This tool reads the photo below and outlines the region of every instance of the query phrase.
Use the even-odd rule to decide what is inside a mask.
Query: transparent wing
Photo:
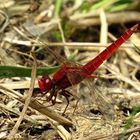
[[[60,65],[69,63],[69,61],[60,55],[56,52],[55,52],[50,48],[47,46],[46,45],[45,50],[51,54],[56,60]]]
[[[96,86],[94,86],[96,85],[92,83],[95,83],[89,79],[85,81],[87,86],[88,86],[88,87],[90,91],[90,95],[92,99],[97,106],[99,110],[107,120],[115,120],[116,116],[116,112],[113,105],[112,104],[111,100],[109,100],[109,98],[105,96],[101,90]]]

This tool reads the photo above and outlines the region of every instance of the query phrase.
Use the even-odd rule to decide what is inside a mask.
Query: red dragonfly
[[[140,24],[137,24],[135,25],[129,29],[120,37],[113,43],[104,50],[97,56],[86,64],[82,66],[78,66],[75,64],[68,62],[64,63],[58,71],[54,74],[52,79],[48,76],[41,76],[43,77],[39,79],[38,82],[41,92],[45,94],[49,92],[50,93],[47,99],[47,101],[51,101],[53,105],[54,105],[56,101],[56,97],[58,93],[59,93],[64,96],[65,96],[66,99],[68,104],[67,105],[64,111],[65,112],[67,107],[68,107],[69,102],[68,97],[73,94],[66,90],[67,88],[73,85],[75,85],[79,83],[86,78],[95,78],[95,77],[91,75],[97,68],[117,50],[138,28],[140,25]],[[48,48],[46,49],[56,57],[55,53],[52,50]]]

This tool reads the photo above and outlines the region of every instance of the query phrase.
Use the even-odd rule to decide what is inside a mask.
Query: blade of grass
[[[123,0],[118,0],[118,2],[117,2],[113,5],[108,8],[108,11],[111,12],[115,12],[127,10],[134,10],[135,9],[136,11],[137,7],[139,7],[140,4],[136,1],[129,0],[121,1]]]
[[[119,0],[113,0],[109,1],[107,0],[103,0],[101,1],[100,1],[92,6],[91,9],[91,10],[95,10],[101,8],[103,9],[106,8],[111,5],[118,1]]]
[[[117,6],[113,6],[108,9],[109,12],[115,12],[122,11],[126,9],[131,5],[127,3],[126,4],[122,4]]]
[[[132,125],[133,120],[135,116],[140,110],[140,104],[134,108],[128,120],[127,121],[125,127],[124,125],[124,130],[122,131],[124,131],[120,137],[120,140],[123,140],[125,135],[126,135],[127,131]]]
[[[139,53],[140,53],[140,46],[138,46],[133,43],[134,47],[136,48]]]
[[[56,0],[54,13],[54,17],[58,17],[59,15],[59,13],[61,9],[62,4],[62,0]]]
[[[0,78],[4,78],[19,77],[29,77],[31,76],[31,72],[32,68],[28,67],[24,67],[12,66],[2,66],[1,64],[0,69]],[[37,69],[37,73],[38,77],[40,75],[48,75],[53,73],[60,67],[58,66],[54,66],[56,67],[47,68],[45,67],[41,67]]]

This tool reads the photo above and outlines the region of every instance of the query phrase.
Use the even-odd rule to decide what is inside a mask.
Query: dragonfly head
[[[42,93],[46,93],[50,91],[52,87],[53,83],[52,85],[52,81],[50,77],[48,76],[43,76],[38,80],[38,84],[40,89]]]

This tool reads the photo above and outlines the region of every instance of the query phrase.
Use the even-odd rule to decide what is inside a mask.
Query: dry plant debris
[[[109,139],[114,140],[119,138],[128,139],[140,139],[140,129],[139,125],[140,121],[139,109],[140,99],[140,57],[139,52],[134,46],[140,47],[140,31],[134,33],[130,40],[123,44],[121,48],[108,60],[98,70],[95,74],[100,76],[98,78],[90,81],[91,92],[95,87],[97,92],[102,93],[112,104],[116,112],[116,116],[115,120],[111,120],[104,117],[95,103],[92,99],[87,84],[83,83],[71,88],[70,89],[72,93],[76,93],[80,98],[78,105],[74,113],[73,112],[76,100],[70,97],[70,104],[66,112],[65,117],[61,115],[66,105],[66,100],[62,97],[58,95],[57,102],[54,106],[47,107],[50,105],[46,100],[46,96],[40,96],[40,91],[38,87],[36,72],[37,67],[52,67],[62,63],[57,60],[42,47],[43,42],[44,43],[62,56],[66,57],[66,59],[73,60],[80,64],[84,64],[93,58],[101,51],[129,28],[137,22],[140,22],[140,12],[136,9],[140,4],[137,0],[130,3],[123,3],[130,5],[127,7],[123,5],[118,6],[119,0],[110,2],[103,5],[98,1],[94,1],[90,0],[86,1],[78,0],[76,2],[67,0],[63,1],[59,0],[55,1],[47,0],[34,0],[26,1],[6,0],[4,1],[0,0],[0,37],[1,41],[0,45],[0,64],[3,65],[31,67],[35,65],[32,70],[32,77],[23,77],[1,78],[0,83],[0,139],[29,139],[52,140],[89,140],[93,139],[98,140],[100,139],[105,140]],[[26,107],[25,111],[21,116],[21,113],[24,107]],[[32,59],[32,51],[35,55],[35,59]],[[29,100],[27,104],[27,96]],[[16,126],[16,122],[20,123]],[[103,8],[99,7],[100,4]],[[16,127],[13,131],[11,130]]]

